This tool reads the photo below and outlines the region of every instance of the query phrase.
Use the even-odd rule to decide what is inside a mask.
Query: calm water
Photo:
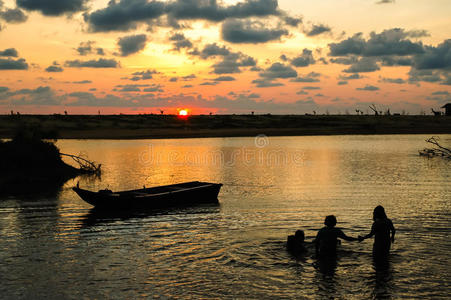
[[[118,298],[122,299],[145,298],[298,298],[319,299],[331,297],[346,299],[383,298],[405,298],[446,299],[451,293],[450,282],[451,162],[440,159],[425,159],[417,155],[417,150],[425,147],[425,135],[388,135],[382,136],[280,137],[149,140],[112,141],[108,140],[58,141],[58,145],[64,153],[87,154],[90,159],[102,163],[104,171],[100,179],[79,178],[69,182],[55,196],[13,197],[0,200],[0,298]],[[83,188],[98,189],[107,187],[117,190],[181,182],[193,179],[224,183],[219,198],[221,205],[129,215],[99,215],[90,211],[90,206],[81,201],[70,189],[78,180]],[[371,255],[372,241],[342,243],[335,272],[324,274],[317,266],[317,262],[308,255],[300,260],[285,251],[285,237],[300,228],[305,231],[307,240],[312,240],[327,214],[335,214],[342,229],[351,236],[368,233],[371,225],[372,209],[382,203],[398,230],[388,269],[373,268]],[[441,135],[443,144],[451,145],[451,135]]]

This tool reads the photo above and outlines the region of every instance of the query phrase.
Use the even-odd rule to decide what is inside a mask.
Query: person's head
[[[324,223],[325,225],[329,227],[333,227],[337,224],[337,220],[335,216],[333,215],[328,215],[330,216],[326,216]]]
[[[386,215],[384,207],[380,205],[379,205],[374,209],[373,214],[373,220],[380,219],[387,219],[387,215]]]
[[[295,238],[297,241],[301,241],[303,242],[305,238],[304,232],[301,230],[297,230],[295,233]]]

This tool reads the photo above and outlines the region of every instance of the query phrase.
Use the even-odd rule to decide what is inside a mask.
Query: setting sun
[[[184,109],[180,110],[179,111],[179,116],[187,116],[188,114],[188,110]]]

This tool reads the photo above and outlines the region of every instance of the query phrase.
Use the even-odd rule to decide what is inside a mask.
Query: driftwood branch
[[[80,170],[84,172],[89,173],[99,174],[101,170],[101,164],[96,165],[95,163],[84,158],[79,156],[68,154],[60,153],[62,157],[63,156],[69,157],[73,159],[77,164],[78,165]]]
[[[435,146],[432,148],[425,148],[418,153],[422,156],[433,157],[437,156],[446,158],[451,159],[451,149],[443,146],[439,144],[439,138],[435,137],[430,138],[425,141]]]

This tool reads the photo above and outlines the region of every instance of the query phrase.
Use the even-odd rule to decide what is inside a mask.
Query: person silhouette
[[[379,205],[373,210],[373,224],[370,233],[364,236],[359,236],[359,241],[362,241],[373,236],[374,236],[373,253],[373,257],[383,259],[388,257],[389,251],[392,243],[394,243],[396,231],[392,222],[386,215],[384,207]]]
[[[287,250],[291,253],[296,256],[298,256],[305,253],[307,250],[304,245],[305,237],[304,231],[300,230],[296,230],[295,235],[292,235],[288,236],[287,241]]]
[[[357,238],[347,236],[341,229],[334,227],[337,223],[337,219],[334,215],[330,215],[325,218],[324,224],[327,225],[319,230],[316,237],[315,242],[315,251],[318,258],[336,258],[336,249],[339,238],[349,241],[357,241]]]

